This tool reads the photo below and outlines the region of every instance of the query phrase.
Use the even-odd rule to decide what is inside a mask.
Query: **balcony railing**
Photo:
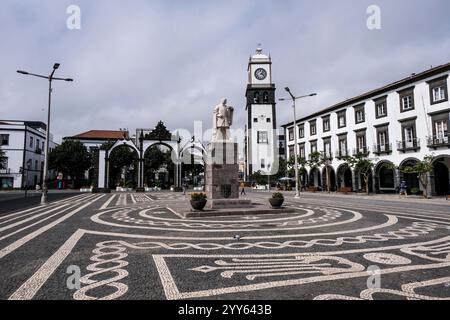
[[[0,174],[10,174],[11,170],[10,168],[6,169],[0,169]]]
[[[377,155],[384,154],[388,154],[392,152],[392,144],[390,143],[386,144],[378,145],[375,145],[373,148],[373,153]]]
[[[444,135],[441,135],[429,137],[427,137],[427,145],[429,148],[448,147],[450,146],[450,135],[448,134]]]
[[[339,159],[343,159],[345,157],[349,156],[349,154],[348,150],[340,150],[336,152],[336,158]]]
[[[353,156],[361,155],[365,155],[365,156],[369,155],[370,152],[368,148],[366,147],[362,147],[364,148],[357,148],[353,149]]]
[[[411,151],[416,151],[420,149],[420,139],[419,139],[416,138],[411,141],[397,141],[397,149],[402,152]]]
[[[36,154],[42,154],[42,149],[38,148],[36,148],[35,151]]]

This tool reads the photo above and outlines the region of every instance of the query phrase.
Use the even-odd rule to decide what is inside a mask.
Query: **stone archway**
[[[437,156],[434,162],[433,177],[434,183],[432,184],[433,194],[437,196],[446,196],[450,195],[450,156]]]
[[[174,135],[168,131],[162,122],[160,121],[154,129],[136,129],[136,140],[127,139],[117,140],[112,147],[106,150],[99,150],[99,160],[98,189],[104,189],[109,187],[109,156],[114,149],[120,146],[127,146],[136,152],[138,156],[137,173],[137,187],[140,191],[144,189],[144,156],[146,151],[154,145],[163,145],[171,149],[171,157],[174,164],[174,184],[175,188],[179,188],[181,185],[180,170],[181,172],[180,149],[180,145],[181,139],[178,134]]]
[[[337,183],[338,189],[347,188],[353,189],[352,171],[351,168],[344,164],[340,166],[339,165],[337,172]]]
[[[309,183],[310,187],[312,187],[321,188],[322,186],[321,176],[320,171],[317,167],[315,167],[310,170],[309,179]]]
[[[162,143],[154,143],[149,146],[143,151],[142,160],[142,178],[143,187],[167,189],[172,186],[175,186],[175,182],[177,178],[175,175],[175,164],[172,159],[173,148],[166,144],[161,142]]]
[[[417,189],[421,190],[420,181],[417,173],[406,173],[400,172],[400,182],[405,181],[407,188],[407,192],[411,194],[411,189]],[[419,162],[419,160],[415,158],[407,158],[400,164],[400,168],[408,167],[409,166],[413,166]]]
[[[133,150],[137,154],[138,164],[139,167],[139,154],[140,154],[139,150],[136,146],[133,141],[124,139],[122,140],[118,140],[107,150],[99,150],[99,161],[98,188],[109,188],[110,184],[110,165],[109,158],[111,154],[116,148],[123,147],[127,147]]]
[[[201,142],[193,137],[190,142],[186,143],[181,149],[180,152],[181,170],[180,174],[182,182],[194,187],[200,187],[204,186],[205,180],[205,159],[207,155],[207,151]]]
[[[111,189],[118,187],[133,189],[137,187],[138,181],[139,153],[136,149],[126,144],[120,144],[111,149],[108,153],[107,180],[107,187]]]
[[[388,161],[380,161],[375,167],[375,186],[376,192],[385,193],[391,193],[395,192],[396,188],[396,174],[394,166],[392,162]]]
[[[335,192],[337,188],[337,184],[336,175],[334,168],[332,166],[328,166],[324,168],[323,168],[322,172],[323,190],[326,191],[327,191],[328,186],[327,169],[328,167],[328,173],[330,180],[330,185],[329,183],[330,188],[330,192]]]

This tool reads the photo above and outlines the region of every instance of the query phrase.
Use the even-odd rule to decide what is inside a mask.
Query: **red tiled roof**
[[[76,135],[70,138],[77,139],[123,139],[125,134],[127,138],[128,136],[128,132],[124,131],[102,130],[92,130]]]

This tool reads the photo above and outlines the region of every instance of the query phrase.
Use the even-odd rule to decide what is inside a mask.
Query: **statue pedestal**
[[[238,144],[233,142],[223,141],[216,141],[210,143],[209,152],[205,167],[205,189],[208,199],[209,207],[212,209],[236,208],[251,207],[251,200],[239,200],[239,187],[238,174],[239,170],[238,159]]]

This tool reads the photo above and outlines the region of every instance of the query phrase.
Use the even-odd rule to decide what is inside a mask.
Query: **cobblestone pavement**
[[[181,194],[160,192],[148,194],[79,194],[56,200],[49,205],[14,209],[0,215],[0,299],[75,299],[79,300],[102,299],[291,299],[450,299],[450,207],[447,202],[408,201],[391,198],[387,200],[303,194],[301,199],[294,199],[291,194],[286,194],[286,206],[294,210],[290,213],[183,219],[176,208],[188,205],[188,199]],[[248,195],[255,203],[266,203],[270,192],[253,192]]]

